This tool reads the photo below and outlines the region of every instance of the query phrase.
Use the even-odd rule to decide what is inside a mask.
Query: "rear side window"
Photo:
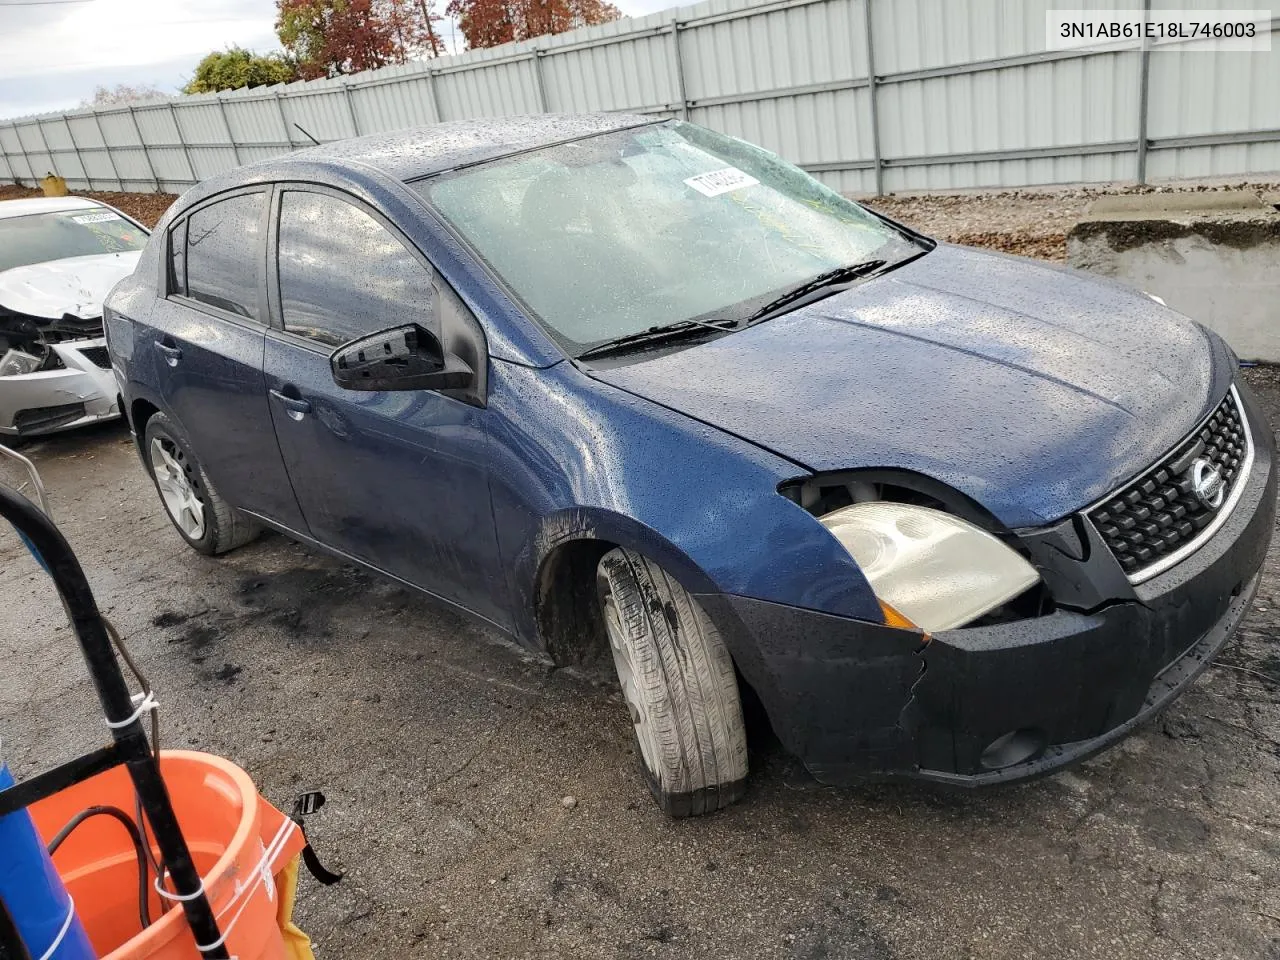
[[[282,320],[285,330],[335,347],[367,334],[402,324],[415,323],[435,330],[436,291],[431,272],[380,222],[356,206],[331,195],[290,190],[282,194],[279,221],[278,260]]]
[[[260,192],[234,196],[198,209],[187,218],[185,244],[186,296],[237,315],[256,320],[259,316],[259,286],[261,258],[261,233],[266,194]]]
[[[186,279],[186,235],[187,221],[185,217],[170,230],[169,243],[169,293],[185,296],[187,292]]]

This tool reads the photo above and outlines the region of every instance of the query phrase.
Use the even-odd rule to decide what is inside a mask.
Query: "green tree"
[[[291,60],[279,54],[258,55],[239,47],[232,47],[223,51],[214,51],[204,57],[197,66],[193,76],[183,89],[182,93],[193,94],[285,83],[298,79],[298,70]]]

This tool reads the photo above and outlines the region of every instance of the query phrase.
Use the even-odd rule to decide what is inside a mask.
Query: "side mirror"
[[[415,324],[410,324],[385,330],[347,343],[333,353],[330,361],[333,380],[339,386],[349,390],[370,391],[442,390],[467,388],[474,381],[473,369],[459,357],[446,353],[439,339],[431,332]]]

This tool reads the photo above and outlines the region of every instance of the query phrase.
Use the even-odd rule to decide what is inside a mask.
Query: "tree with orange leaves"
[[[621,10],[607,0],[450,0],[445,13],[456,18],[470,49],[495,46],[503,43],[563,32],[579,27],[615,21],[622,16]]]
[[[432,0],[277,0],[276,30],[282,45],[298,66],[298,75],[304,79],[337,76],[404,62],[420,56],[435,56],[444,52],[437,24],[441,17],[432,10]]]

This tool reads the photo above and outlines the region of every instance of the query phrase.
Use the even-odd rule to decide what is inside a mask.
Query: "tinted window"
[[[169,292],[184,295],[186,294],[186,235],[187,220],[183,219],[170,230],[170,267]]]
[[[288,190],[282,195],[278,248],[281,307],[284,329],[336,347],[360,336],[401,324],[416,323],[435,329],[434,316],[435,291],[430,273],[402,243],[378,221],[354,205],[329,195]]]
[[[257,319],[259,315],[259,277],[261,225],[266,196],[263,192],[235,196],[199,209],[188,217],[186,244],[187,295],[194,299],[244,317]]]

